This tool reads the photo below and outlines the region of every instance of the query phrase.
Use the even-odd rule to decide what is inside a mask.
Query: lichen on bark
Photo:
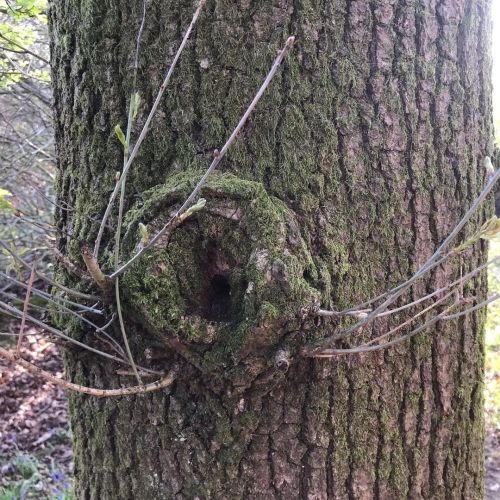
[[[444,0],[209,0],[127,181],[125,261],[139,241],[138,223],[148,224],[151,234],[180,202],[235,125],[288,35],[297,35],[297,45],[204,193],[208,206],[174,232],[167,248],[158,247],[121,278],[128,332],[138,360],[145,363],[144,350],[157,343],[159,363],[181,365],[179,381],[157,395],[100,402],[84,396],[72,396],[71,417],[74,435],[77,489],[81,498],[437,498],[481,498],[482,489],[482,313],[437,328],[387,352],[331,361],[294,359],[286,374],[272,366],[273,350],[291,346],[291,351],[314,336],[334,333],[335,324],[297,324],[296,311],[314,299],[327,308],[343,309],[386,290],[412,274],[446,236],[484,184],[483,156],[491,154],[491,115],[488,1]],[[92,243],[123,158],[112,127],[124,123],[136,34],[142,11],[142,0],[51,1],[50,14],[59,175],[58,194],[74,211],[57,210],[61,250],[78,262],[82,243]],[[136,123],[142,125],[164,74],[164,62],[170,59],[193,12],[192,0],[148,2],[138,80],[143,104]],[[99,386],[119,385],[115,367],[78,352],[67,352],[67,373],[74,381]],[[442,285],[482,262],[486,249],[479,244],[467,259],[438,269],[428,280],[417,283],[410,299]],[[390,324],[383,319],[362,333],[366,338],[386,332]],[[467,293],[485,294],[485,280],[481,276]],[[106,231],[103,266],[111,250],[112,233]],[[472,222],[476,227],[484,214],[478,213]]]

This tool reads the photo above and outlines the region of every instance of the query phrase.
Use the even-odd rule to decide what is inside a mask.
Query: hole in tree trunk
[[[305,269],[303,272],[303,278],[310,284],[312,284],[313,281],[311,272],[309,269]]]
[[[219,301],[223,301],[229,299],[231,294],[231,288],[229,283],[224,275],[216,274],[211,280],[211,287],[214,299],[214,300]]]
[[[201,316],[210,321],[221,322],[228,321],[231,316],[231,286],[226,276],[219,274],[214,274],[210,280],[207,287],[204,292],[201,302],[202,309],[200,312]]]

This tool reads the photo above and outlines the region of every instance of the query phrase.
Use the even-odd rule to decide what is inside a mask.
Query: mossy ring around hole
[[[286,323],[296,318],[298,310],[318,299],[319,293],[309,283],[315,279],[312,258],[301,236],[294,214],[282,201],[268,195],[262,184],[237,178],[230,174],[214,174],[202,191],[202,196],[207,199],[206,207],[173,232],[166,247],[160,243],[128,270],[122,278],[123,297],[132,310],[154,334],[162,336],[176,335],[190,342],[210,345],[220,338],[240,332],[239,348],[248,343],[261,347],[275,343],[281,334]],[[173,177],[167,182],[144,193],[142,201],[131,209],[124,224],[127,228],[124,246],[125,251],[132,252],[140,238],[138,224],[147,224],[150,234],[155,234],[175,211],[189,193],[196,180],[195,174],[183,173]]]

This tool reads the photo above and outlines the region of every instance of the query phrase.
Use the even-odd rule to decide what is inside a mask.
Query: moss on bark
[[[299,225],[293,214],[283,202],[268,195],[260,183],[239,179],[231,174],[215,174],[201,193],[207,200],[206,208],[174,231],[168,242],[166,238],[127,272],[121,282],[126,301],[148,328],[161,337],[179,336],[190,342],[218,345],[228,356],[241,349],[268,348],[279,344],[280,339],[293,325],[298,326],[301,312],[310,308],[319,301],[319,293],[307,283],[315,278],[315,265],[300,232]],[[156,187],[141,195],[142,201],[132,208],[127,218],[129,247],[135,253],[139,240],[138,223],[147,224],[151,234],[155,234],[165,223],[194,186],[197,176],[189,171],[173,177],[165,184]]]
[[[178,205],[237,122],[287,36],[295,33],[298,43],[216,175],[206,187],[207,208],[174,232],[169,247],[158,246],[121,279],[128,332],[138,361],[159,368],[180,364],[181,377],[172,388],[154,395],[103,402],[72,395],[71,419],[75,438],[75,468],[81,498],[480,498],[482,489],[482,313],[444,325],[384,353],[328,361],[294,358],[287,374],[274,365],[273,355],[280,348],[295,354],[302,343],[333,332],[338,325],[330,322],[302,322],[296,313],[318,299],[324,307],[343,308],[380,293],[408,276],[433,252],[480,190],[486,176],[480,161],[491,150],[491,105],[488,49],[488,1],[240,0],[209,0],[127,182],[124,260],[139,242],[137,223],[147,224],[152,234]],[[124,123],[136,32],[140,22],[141,0],[50,2],[60,197],[75,210],[59,212],[57,219],[62,235],[59,247],[78,261],[82,243],[92,243],[121,162],[121,148],[112,131],[116,123]],[[170,59],[192,14],[192,1],[149,2],[138,80],[143,103],[136,126],[141,127],[162,79],[165,61]],[[67,372],[72,379],[93,385],[119,385],[115,367],[77,352],[67,352]],[[446,282],[482,262],[485,248],[478,245],[465,260],[438,269],[426,282],[418,283],[409,299]],[[366,338],[386,332],[391,323],[381,320],[362,333]],[[112,247],[111,231],[106,233],[102,264],[106,267]],[[465,293],[484,295],[486,282],[482,276]]]

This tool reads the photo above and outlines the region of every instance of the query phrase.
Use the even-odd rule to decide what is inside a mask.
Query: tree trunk
[[[175,231],[167,248],[164,241],[120,279],[128,336],[138,363],[164,369],[177,364],[180,376],[172,386],[153,395],[103,400],[75,394],[70,399],[78,498],[106,499],[179,498],[298,498],[321,499],[481,498],[483,489],[483,312],[440,324],[396,347],[375,353],[323,360],[300,357],[300,346],[333,333],[339,323],[304,319],[299,312],[318,302],[325,308],[343,309],[378,294],[411,276],[452,229],[486,182],[481,159],[491,152],[490,24],[488,0],[272,0],[208,0],[145,142],[127,180],[123,260],[132,254],[139,240],[137,223],[147,224],[151,235],[183,200],[235,126],[288,35],[297,35],[296,45],[238,139],[202,194],[208,201],[206,208]],[[81,246],[92,245],[122,161],[122,148],[112,129],[118,123],[125,129],[137,33],[143,12],[141,0],[51,1],[50,14],[60,198],[75,210],[59,210],[60,248],[81,265]],[[141,129],[167,67],[192,16],[193,1],[148,1],[138,75],[141,104],[134,131]],[[116,375],[118,366],[70,349],[66,355],[67,375],[74,381],[98,387],[134,385],[134,378]],[[426,282],[421,280],[405,300],[421,296],[479,265],[486,253],[481,242],[465,256],[437,269]],[[356,345],[409,318],[404,312],[392,321],[381,320],[341,346]],[[107,231],[101,265],[111,272],[112,231]],[[486,282],[483,275],[465,288],[465,294],[484,297]],[[92,333],[68,324],[72,334],[92,343]],[[274,362],[281,349],[290,353],[291,367]],[[470,235],[485,217],[478,213],[467,230]],[[59,269],[60,278],[77,287],[66,273]]]

